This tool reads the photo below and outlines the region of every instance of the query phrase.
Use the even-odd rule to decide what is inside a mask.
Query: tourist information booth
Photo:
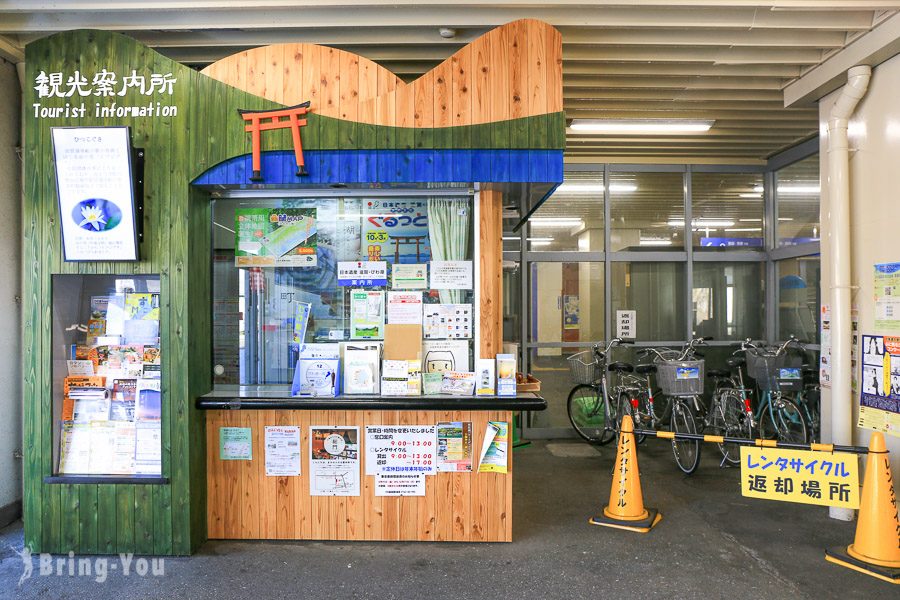
[[[502,346],[502,230],[516,228],[562,180],[564,137],[560,34],[547,24],[524,19],[490,31],[411,83],[350,52],[308,44],[281,44],[237,53],[198,72],[119,34],[82,30],[55,35],[27,45],[24,114],[24,305],[25,540],[34,552],[189,554],[207,539],[506,541],[512,540],[512,413],[545,408],[543,398],[516,389],[516,352]]]

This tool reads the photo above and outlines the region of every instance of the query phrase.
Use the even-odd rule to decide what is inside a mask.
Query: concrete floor
[[[640,463],[646,504],[659,508],[665,517],[653,531],[645,535],[587,525],[587,520],[607,500],[614,447],[596,449],[571,441],[540,443],[515,451],[514,543],[510,544],[481,544],[208,542],[194,557],[166,559],[164,577],[123,577],[120,568],[101,584],[84,577],[39,576],[36,558],[33,577],[17,587],[23,563],[12,551],[22,547],[21,523],[0,532],[0,598],[217,598],[441,598],[460,600],[471,598],[810,598],[900,598],[897,587],[824,562],[823,549],[852,542],[855,524],[829,520],[825,508],[741,498],[738,469],[720,470],[710,445],[698,473],[685,479],[675,468],[669,446],[652,439],[641,446]]]

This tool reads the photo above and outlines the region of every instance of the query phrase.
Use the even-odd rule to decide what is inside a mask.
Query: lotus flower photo
[[[122,221],[122,212],[116,204],[108,200],[96,198],[80,201],[74,208],[71,215],[76,224],[87,231],[98,232],[111,230]]]

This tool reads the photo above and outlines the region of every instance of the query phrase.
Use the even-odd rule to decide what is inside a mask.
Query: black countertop
[[[305,410],[429,410],[448,411],[471,410],[496,411],[540,411],[547,409],[547,403],[540,395],[530,392],[523,392],[513,396],[469,396],[447,395],[412,396],[348,395],[333,397],[291,397],[289,387],[276,387],[236,386],[232,388],[214,390],[196,399],[196,408],[205,410],[240,409],[263,410],[282,409]]]

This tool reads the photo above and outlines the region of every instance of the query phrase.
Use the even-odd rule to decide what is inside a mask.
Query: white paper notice
[[[388,291],[388,304],[387,311],[388,323],[393,324],[422,324],[423,320],[423,304],[421,292]]]
[[[360,496],[359,427],[341,427],[311,426],[310,431],[310,496]]]
[[[624,339],[635,339],[636,335],[636,329],[635,325],[636,317],[636,311],[632,310],[617,310],[616,313],[617,337]]]
[[[472,320],[473,310],[471,304],[427,304],[423,310],[424,319],[423,330],[425,339],[467,339],[472,337]]]
[[[67,360],[68,376],[94,376],[94,366],[92,360]]]
[[[300,428],[295,426],[265,426],[265,467],[267,476],[297,476],[301,474]]]
[[[427,264],[394,264],[392,267],[392,287],[395,289],[427,289]]]
[[[397,425],[366,426],[366,475],[373,475],[379,473],[404,474],[433,474],[435,470],[435,426]]]
[[[137,250],[131,169],[129,132],[127,127],[53,127],[51,131],[53,143],[65,261],[137,260]]]
[[[431,261],[431,289],[448,290],[454,289],[471,290],[473,287],[473,265],[472,261]]]
[[[421,474],[375,474],[375,497],[396,496],[425,496],[425,476]]]

